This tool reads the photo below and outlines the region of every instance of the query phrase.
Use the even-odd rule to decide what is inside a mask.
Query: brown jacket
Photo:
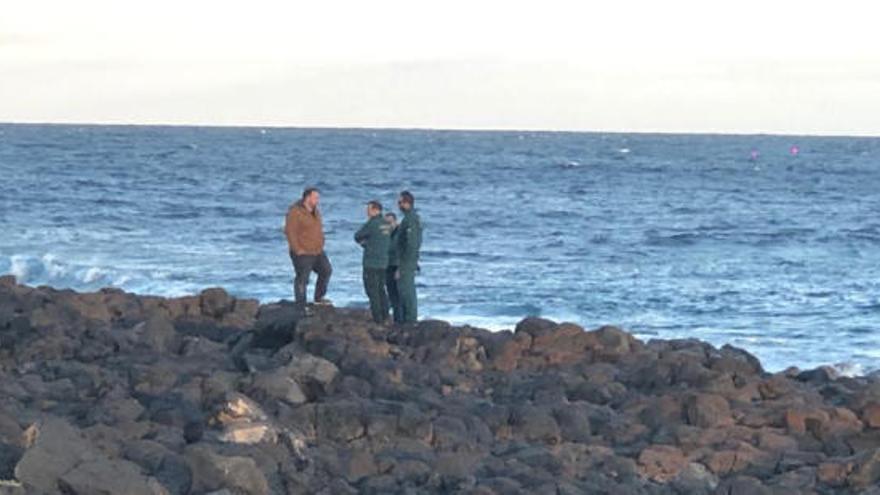
[[[297,255],[320,255],[324,249],[324,238],[321,214],[316,208],[314,212],[309,212],[300,200],[293,204],[288,211],[285,224],[285,232],[288,242],[290,251]]]

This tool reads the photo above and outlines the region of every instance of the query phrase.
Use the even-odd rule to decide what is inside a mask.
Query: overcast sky
[[[819,2],[778,0],[554,1],[515,2],[490,0],[250,1],[153,0],[146,2],[99,0],[0,0],[0,122],[52,122],[510,129],[880,135],[880,36],[876,27],[880,8],[866,1]]]

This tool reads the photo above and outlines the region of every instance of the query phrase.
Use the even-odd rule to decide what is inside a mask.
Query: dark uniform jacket
[[[399,264],[399,258],[397,250],[397,239],[400,231],[399,226],[393,229],[391,233],[391,239],[389,247],[388,260],[388,266],[396,268]]]
[[[356,242],[362,245],[364,249],[363,254],[363,268],[384,269],[388,266],[389,249],[392,227],[381,215],[376,215],[368,220],[357,232],[354,237]]]
[[[416,269],[418,266],[419,256],[422,240],[422,225],[417,211],[414,208],[406,212],[398,228],[397,239],[397,252],[399,259],[399,267],[406,269]]]

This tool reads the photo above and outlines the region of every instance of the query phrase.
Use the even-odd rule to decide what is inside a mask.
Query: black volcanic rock
[[[365,311],[320,307],[308,317],[288,302],[263,305],[235,298],[219,287],[177,299],[133,295],[112,288],[86,294],[17,285],[12,277],[0,277],[0,477],[0,493],[264,494],[287,493],[573,493],[693,494],[728,493],[873,493],[880,478],[880,384],[876,379],[839,377],[829,368],[768,374],[751,354],[728,345],[718,349],[694,339],[642,342],[617,327],[606,326],[590,332],[572,324],[527,317],[513,331],[494,332],[432,320],[398,328],[374,324]]]

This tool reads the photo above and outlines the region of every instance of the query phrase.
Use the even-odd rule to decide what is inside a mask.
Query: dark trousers
[[[386,271],[386,286],[389,303],[393,316],[393,320],[395,323],[399,323],[403,321],[403,316],[400,304],[400,299],[396,274],[398,267],[396,266],[389,266]]]
[[[363,280],[365,291],[369,300],[371,313],[373,321],[377,323],[383,323],[387,320],[389,304],[385,286],[386,269],[382,268],[364,268],[363,270]]]
[[[326,294],[329,281],[332,272],[332,268],[328,258],[323,252],[319,255],[296,255],[291,250],[290,255],[295,272],[294,287],[295,304],[304,306],[306,303],[306,290],[308,285],[310,274],[314,271],[318,276],[315,288],[314,298],[316,301],[324,298]]]
[[[416,322],[418,317],[417,304],[417,297],[415,283],[416,268],[401,266],[398,268],[400,275],[397,281],[402,315],[401,321],[405,323]]]

